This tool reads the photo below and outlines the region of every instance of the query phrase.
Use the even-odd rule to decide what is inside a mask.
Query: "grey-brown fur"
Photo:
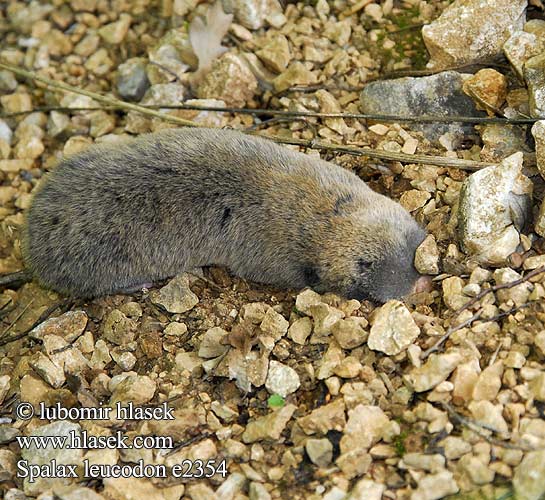
[[[271,142],[232,131],[184,128],[166,130],[120,144],[95,146],[61,162],[37,190],[28,213],[23,245],[25,265],[43,285],[72,296],[92,297],[135,288],[145,283],[152,283],[202,265],[223,265],[244,278],[281,287],[300,288],[308,285],[319,291],[334,291],[349,297],[362,298],[367,297],[382,301],[409,293],[418,276],[413,264],[415,250],[424,238],[424,232],[399,204],[374,192],[355,175],[338,166],[279,146]]]

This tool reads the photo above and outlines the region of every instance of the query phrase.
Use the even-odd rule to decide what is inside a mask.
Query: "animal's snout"
[[[412,293],[429,292],[432,290],[432,281],[430,276],[420,276],[416,281],[413,287],[412,292]]]

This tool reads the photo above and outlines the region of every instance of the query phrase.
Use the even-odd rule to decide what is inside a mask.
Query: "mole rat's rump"
[[[282,287],[301,288],[308,285],[319,291],[334,291],[349,297],[362,298],[367,297],[382,301],[410,293],[418,277],[413,262],[415,250],[424,238],[424,232],[400,205],[368,188],[357,176],[333,164],[279,146],[271,142],[232,131],[184,128],[166,130],[119,144],[93,146],[81,153],[62,161],[37,189],[27,216],[23,247],[26,266],[43,285],[73,296],[90,297],[121,291],[166,278],[200,265],[226,265],[236,274],[245,278]]]

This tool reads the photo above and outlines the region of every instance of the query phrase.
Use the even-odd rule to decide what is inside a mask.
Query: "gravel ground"
[[[353,170],[374,189],[400,201],[430,233],[415,261],[419,270],[434,276],[434,290],[380,305],[306,291],[280,291],[234,277],[222,268],[207,268],[135,294],[111,296],[87,302],[69,301],[32,283],[0,293],[0,490],[6,499],[249,499],[287,498],[341,500],[472,498],[537,499],[545,492],[545,290],[543,220],[539,125],[534,126],[535,143],[524,125],[414,128],[393,122],[373,123],[351,118],[292,118],[208,111],[163,109],[164,113],[216,127],[259,130],[266,134],[409,154],[432,155],[502,164],[475,177],[463,169],[424,163],[381,162],[331,151],[305,150]],[[381,92],[363,84],[384,76],[423,69],[428,59],[420,28],[440,16],[450,1],[315,2],[280,5],[273,0],[232,0],[233,15],[194,0],[74,0],[0,3],[0,61],[86,90],[145,105],[187,104],[303,111],[361,113],[372,97],[387,104]],[[91,144],[174,126],[158,118],[112,110],[90,97],[55,90],[0,69],[0,274],[22,269],[19,233],[33,190],[64,154],[76,153]],[[529,75],[525,87],[506,63],[469,81],[458,74],[425,85],[461,94],[450,114],[494,115],[499,108],[532,113],[539,108]],[[21,436],[171,437],[170,446],[157,443],[145,449],[125,449],[117,444],[102,449],[23,446]],[[105,418],[14,415],[19,401],[56,408],[114,408]],[[475,237],[487,198],[505,200],[494,212],[509,220],[510,233],[489,233],[493,244]],[[73,466],[79,478],[48,477],[44,468],[32,483],[20,462],[46,467],[53,462]],[[154,466],[152,477],[113,477],[112,470],[90,473],[92,465]],[[178,477],[172,471],[186,460],[201,460],[216,470],[211,477]],[[155,410],[154,418],[116,413],[116,403]],[[512,200],[527,208],[518,227]],[[488,182],[496,189],[485,197],[478,188]],[[528,15],[543,17],[537,1]],[[427,110],[428,103],[409,103],[408,114],[418,105]],[[435,68],[443,63],[434,51]],[[504,13],[500,1],[493,13]]]

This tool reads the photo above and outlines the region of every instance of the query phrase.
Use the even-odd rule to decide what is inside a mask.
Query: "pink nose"
[[[427,276],[420,276],[422,277],[418,278],[413,287],[412,293],[429,292],[432,290],[432,282],[431,277]]]

